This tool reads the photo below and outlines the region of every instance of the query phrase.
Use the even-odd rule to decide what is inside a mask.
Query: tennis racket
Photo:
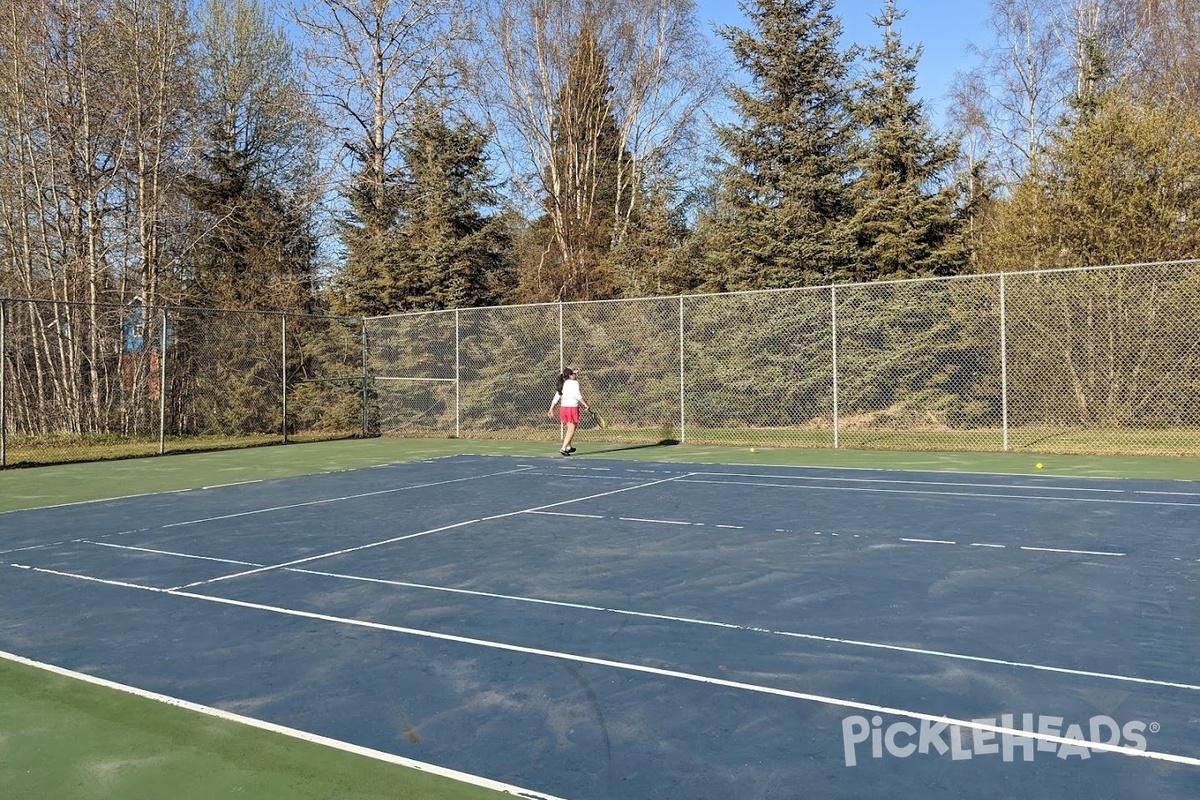
[[[587,412],[595,424],[602,429],[607,428],[608,424],[606,419],[604,417],[594,410],[589,408]]]

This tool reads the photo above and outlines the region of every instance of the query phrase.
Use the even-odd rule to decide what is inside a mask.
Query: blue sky
[[[934,126],[941,126],[945,107],[945,98],[956,72],[965,71],[973,66],[975,57],[967,50],[970,43],[984,48],[992,39],[986,23],[989,12],[989,0],[898,0],[898,8],[906,14],[899,25],[904,41],[910,45],[921,45],[924,51],[918,70],[918,94],[925,102]],[[843,20],[844,43],[873,44],[878,43],[878,29],[871,23],[870,16],[879,16],[884,0],[836,0],[835,13]],[[698,13],[702,22],[749,27],[735,0],[697,0]]]

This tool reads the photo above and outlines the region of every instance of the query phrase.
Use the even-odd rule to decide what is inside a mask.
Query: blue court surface
[[[1200,483],[460,456],[344,472],[0,514],[0,650],[104,679],[571,800],[810,798],[1197,798],[1200,787]]]

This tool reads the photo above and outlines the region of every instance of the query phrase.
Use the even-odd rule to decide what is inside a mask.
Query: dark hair
[[[564,385],[567,379],[575,376],[575,370],[571,367],[566,367],[557,379],[557,392],[561,394]]]

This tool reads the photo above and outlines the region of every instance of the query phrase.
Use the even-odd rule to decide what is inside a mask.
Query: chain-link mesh
[[[701,443],[800,446],[831,446],[833,442],[833,404],[834,374],[830,292],[828,288],[686,298],[683,308],[683,356],[684,436],[687,441]]]
[[[239,446],[284,439],[286,413],[288,435],[294,438],[330,438],[362,434],[364,409],[361,328],[356,322],[334,318],[258,313],[70,303],[29,300],[0,300],[0,410],[0,465],[47,463],[156,454],[171,451]]]
[[[606,429],[588,431],[588,441],[619,441],[634,444],[652,444],[664,440],[677,440],[679,423],[679,323],[678,298],[594,303],[570,303],[563,306],[563,361],[577,370],[585,399],[609,422]],[[541,378],[539,386],[543,407],[547,407],[554,388],[554,372]]]
[[[1134,270],[1030,273],[1006,276],[1009,437],[1012,448],[1080,453],[1134,453],[1197,454],[1200,450],[1200,273],[1194,264],[1151,265]]]
[[[356,320],[333,317],[287,316],[282,319],[286,332],[287,395],[285,400],[288,439],[301,441],[366,435],[378,422],[366,416],[368,384],[364,371],[362,325]]]
[[[546,417],[556,377],[565,364],[578,368],[585,396],[609,421],[607,429],[587,431],[586,440],[639,446],[667,441],[764,446],[1200,455],[1200,263],[1034,272],[734,294],[536,305],[419,313],[357,321],[328,317],[91,305],[19,300],[0,301],[0,464],[40,463],[272,441],[373,434],[557,440],[558,423]]]
[[[370,319],[366,321],[367,363],[371,381],[370,404],[373,409],[373,427],[386,435],[458,435],[459,412],[456,398],[458,337],[456,311]]]
[[[542,422],[560,365],[577,367],[586,396],[610,421],[605,431],[589,431],[587,439],[638,444],[680,439],[691,443],[922,450],[1159,454],[1200,454],[1200,267],[1189,263],[931,279],[765,292],[433,312],[374,320],[371,327],[391,333],[368,347],[378,375],[404,387],[375,382],[379,418],[399,420],[385,432],[554,440],[558,426]]]
[[[458,314],[461,342],[460,377],[461,435],[524,439],[545,437],[553,425],[546,415],[553,392],[552,376],[560,371],[559,329],[561,309],[555,305],[463,310]]]
[[[838,345],[838,446],[883,449],[960,450],[1000,450],[1003,445],[1001,398],[995,392],[1000,383],[989,380],[1000,364],[999,293],[993,279],[881,283],[842,287],[835,289]]]

